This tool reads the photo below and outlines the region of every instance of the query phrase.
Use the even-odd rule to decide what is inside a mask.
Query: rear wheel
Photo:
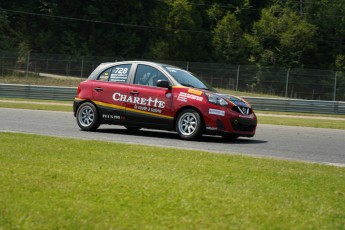
[[[203,125],[202,120],[199,114],[195,110],[191,109],[187,109],[183,111],[182,111],[178,117],[176,121],[176,129],[178,134],[182,139],[189,140],[195,139],[201,136],[203,131]]]
[[[80,128],[85,131],[92,131],[97,129],[100,125],[100,123],[97,108],[91,103],[87,102],[80,105],[80,106],[77,111],[76,116],[77,123]]]

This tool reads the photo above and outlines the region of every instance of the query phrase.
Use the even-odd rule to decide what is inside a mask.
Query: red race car
[[[98,66],[91,74],[87,80],[80,83],[73,107],[77,123],[82,130],[90,131],[95,130],[102,124],[124,125],[128,130],[135,131],[145,128],[176,131],[181,138],[188,140],[197,138],[204,134],[220,135],[234,140],[240,136],[250,137],[254,136],[257,124],[257,118],[250,104],[241,98],[218,93],[201,80],[191,73],[178,67],[150,62],[136,61],[125,61],[127,62],[104,63]]]

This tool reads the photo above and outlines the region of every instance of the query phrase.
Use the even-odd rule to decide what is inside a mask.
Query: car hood
[[[229,102],[233,105],[238,107],[247,108],[252,108],[251,104],[242,98],[237,96],[225,94],[215,92],[207,89],[203,89],[193,88],[186,87],[186,88],[198,90],[199,92],[201,91],[205,93],[212,93],[217,95],[221,97],[225,100]]]
[[[249,104],[246,100],[243,99],[243,98],[231,95],[223,94],[219,94],[218,92],[217,96],[218,95],[225,99],[229,101],[236,106],[240,107],[251,108],[250,102]]]

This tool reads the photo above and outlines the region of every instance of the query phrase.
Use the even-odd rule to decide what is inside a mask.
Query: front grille
[[[257,122],[256,120],[241,118],[231,118],[231,120],[230,120],[233,130],[238,131],[254,132]]]
[[[231,110],[235,111],[235,112],[247,115],[249,115],[253,113],[252,109],[247,107],[238,106],[234,106]]]

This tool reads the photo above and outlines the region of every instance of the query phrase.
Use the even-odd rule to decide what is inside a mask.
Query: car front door
[[[125,98],[128,93],[128,84],[127,84],[132,64],[124,64],[109,68],[103,71],[93,83],[92,86],[94,102],[98,106],[101,118],[103,123],[117,124],[122,123],[126,120],[125,105]]]
[[[171,89],[165,88],[157,87],[157,80],[163,80],[168,81],[168,79],[161,71],[154,67],[148,65],[138,64],[136,70],[134,78],[134,84],[130,84],[128,90],[128,95],[126,103],[126,117],[128,122],[132,125],[143,127],[154,127],[167,129],[171,126],[173,121],[172,100],[172,96]]]

